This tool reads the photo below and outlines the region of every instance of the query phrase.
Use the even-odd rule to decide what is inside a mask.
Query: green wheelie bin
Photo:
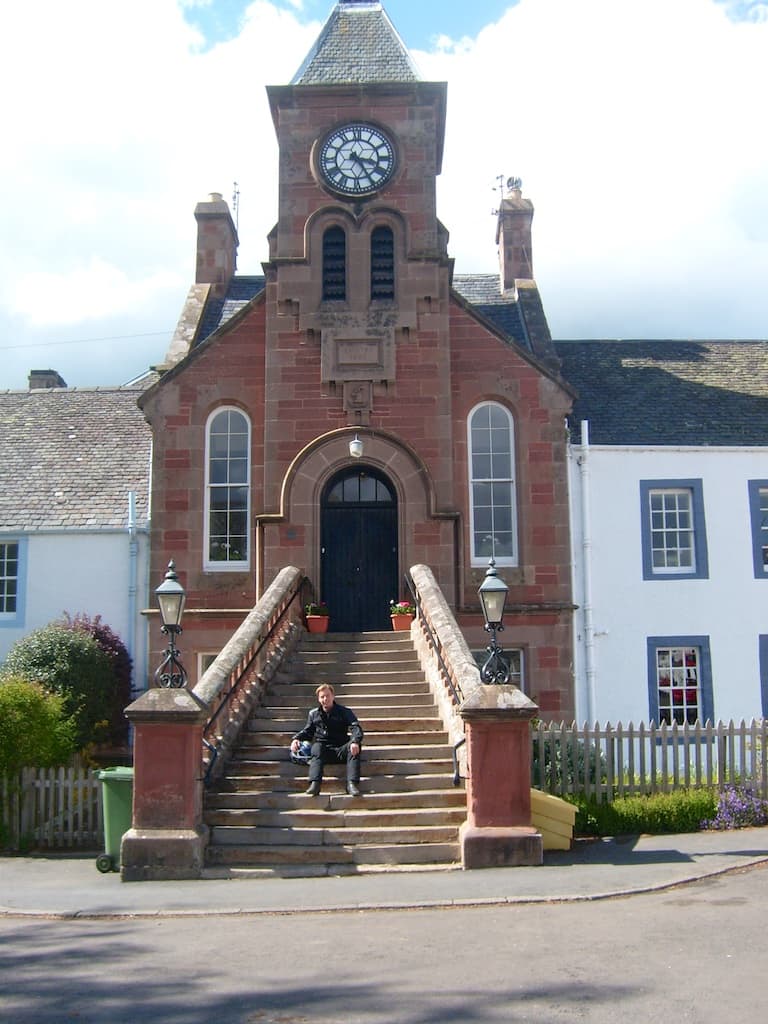
[[[123,834],[131,828],[134,768],[124,766],[118,766],[99,770],[97,774],[102,786],[103,819],[105,843],[105,853],[100,855],[95,862],[98,870],[104,873],[120,869],[120,847]]]

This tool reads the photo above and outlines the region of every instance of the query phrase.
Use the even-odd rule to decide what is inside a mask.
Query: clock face
[[[382,188],[391,178],[395,169],[395,157],[394,148],[388,137],[379,129],[365,123],[351,123],[334,130],[323,141],[319,155],[319,170],[326,184],[337,193],[353,196],[371,194]]]

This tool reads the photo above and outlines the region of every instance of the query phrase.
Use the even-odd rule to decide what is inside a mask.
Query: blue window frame
[[[250,422],[239,409],[226,407],[214,412],[209,419],[206,431],[206,459],[205,568],[211,570],[241,571],[249,568],[250,508]]]
[[[676,724],[692,724],[697,721],[714,720],[714,710],[710,645],[708,636],[653,636],[647,638],[647,664],[650,719],[658,723]]]
[[[768,579],[768,480],[754,480],[748,482],[754,572],[755,578]]]
[[[0,627],[14,627],[23,626],[25,619],[27,560],[27,538],[8,538],[0,537]]]
[[[761,711],[763,718],[768,717],[768,634],[759,635],[759,665],[761,696]]]
[[[682,480],[640,480],[641,512],[642,561],[643,579],[708,579],[708,556],[702,482],[699,478]]]

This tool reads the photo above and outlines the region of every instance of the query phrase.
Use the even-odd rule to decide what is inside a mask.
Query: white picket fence
[[[588,725],[539,723],[532,731],[532,784],[536,788],[562,796],[579,795],[610,801],[617,797],[663,792],[684,788],[723,787],[732,784],[747,786],[768,801],[768,718],[748,722],[673,724]]]
[[[584,795],[610,801],[617,797],[670,791],[682,788],[723,787],[729,784],[746,784],[768,801],[768,719],[744,723],[698,723],[691,725],[589,725],[540,723],[532,729],[532,784],[539,789],[562,796]],[[103,841],[101,785],[94,770],[82,767],[40,770],[26,769],[12,780],[0,778],[0,836],[6,849],[102,849]]]
[[[101,785],[94,771],[83,767],[51,769],[23,769],[18,775],[11,778],[0,778],[0,835],[7,850],[16,851],[30,848],[99,849],[103,844],[103,826],[101,792]]]

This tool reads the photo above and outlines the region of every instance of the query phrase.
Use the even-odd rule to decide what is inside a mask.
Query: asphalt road
[[[763,1022],[766,1014],[768,864],[657,893],[577,903],[401,910],[371,910],[298,916],[275,914],[86,920],[0,917],[0,1019],[5,1024],[135,1024],[339,1024],[490,1024],[494,1022],[670,1022]]]

